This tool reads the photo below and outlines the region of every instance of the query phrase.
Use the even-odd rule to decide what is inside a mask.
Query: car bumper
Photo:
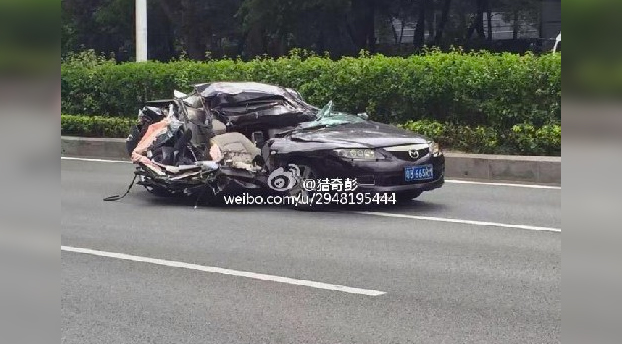
[[[346,161],[329,159],[324,161],[324,170],[322,174],[334,178],[352,178],[357,180],[358,187],[356,192],[385,193],[401,193],[422,191],[428,191],[442,187],[445,180],[445,158],[442,154],[438,156],[429,156],[416,162],[397,159],[377,161]],[[429,164],[433,166],[434,175],[430,180],[406,182],[405,178],[405,168],[414,166],[427,165]]]
[[[443,186],[445,181],[444,174],[434,180],[421,183],[404,185],[381,186],[377,185],[359,185],[356,191],[358,192],[381,193],[404,193],[418,191],[430,191],[439,188]]]

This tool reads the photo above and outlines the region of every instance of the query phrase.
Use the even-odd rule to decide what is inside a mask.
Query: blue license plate
[[[429,164],[427,165],[415,166],[405,167],[405,182],[417,181],[430,180],[434,178],[433,165]]]

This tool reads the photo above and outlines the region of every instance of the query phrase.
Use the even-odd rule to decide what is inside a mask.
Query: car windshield
[[[327,105],[318,112],[314,121],[302,123],[300,126],[303,129],[308,129],[324,127],[330,127],[353,123],[360,123],[366,120],[358,116],[342,112],[334,111],[334,105],[331,100]]]

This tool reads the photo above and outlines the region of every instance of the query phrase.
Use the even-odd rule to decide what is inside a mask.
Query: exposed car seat
[[[247,137],[240,133],[233,132],[231,133],[227,133],[216,136],[212,139],[212,143],[216,145],[222,152],[225,161],[230,160],[233,167],[249,170],[255,170],[253,162],[255,158],[261,154],[261,150],[254,145]]]
[[[205,110],[201,109],[188,107],[187,109],[189,122],[188,125],[189,129],[191,129],[193,134],[191,142],[196,146],[204,146],[208,143],[209,137],[209,129],[208,131],[205,125],[206,119],[206,114]],[[218,135],[226,133],[226,126],[221,122],[213,118],[212,123],[212,130],[214,135]]]
[[[226,133],[227,129],[225,124],[220,121],[213,119],[212,121],[213,131],[215,135],[221,135]]]

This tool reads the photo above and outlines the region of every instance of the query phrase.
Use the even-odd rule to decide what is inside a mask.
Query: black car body
[[[371,121],[364,120],[359,122],[348,123],[311,130],[295,130],[279,138],[273,138],[267,143],[271,158],[268,162],[277,166],[296,163],[312,167],[317,178],[347,178],[356,179],[359,186],[358,190],[368,192],[399,193],[416,197],[420,192],[427,191],[440,187],[444,182],[445,158],[441,152],[434,152],[434,144],[425,138],[396,127]],[[417,166],[431,166],[433,174],[420,180],[407,181],[406,170]],[[344,156],[338,153],[343,150],[369,150],[374,152],[374,157],[360,158],[352,155]]]
[[[422,136],[397,127],[367,120],[366,114],[355,115],[334,111],[332,102],[320,109],[306,103],[295,90],[265,84],[246,82],[219,82],[196,85],[191,95],[178,94],[174,100],[169,101],[168,108],[183,124],[179,134],[164,133],[162,139],[153,140],[160,145],[171,137],[172,142],[164,143],[168,151],[179,148],[179,139],[190,148],[182,152],[168,153],[169,156],[186,155],[194,157],[183,161],[186,167],[189,160],[212,160],[208,153],[210,146],[220,138],[232,133],[241,134],[256,147],[244,149],[252,159],[253,168],[241,168],[233,166],[224,159],[218,160],[220,177],[208,177],[204,182],[219,183],[214,192],[225,190],[230,183],[243,188],[273,189],[270,178],[272,172],[293,165],[301,167],[303,171],[301,177],[319,179],[326,178],[355,179],[358,185],[357,192],[384,193],[395,193],[407,199],[415,198],[422,192],[440,187],[444,184],[445,158],[435,143]],[[170,185],[174,177],[175,190],[185,190],[178,176],[146,176],[144,166],[139,174],[144,176],[143,185],[155,187],[164,180],[164,188],[173,189]],[[145,130],[138,127],[132,140],[136,141]],[[149,156],[159,156],[156,147],[151,146]],[[134,141],[127,145],[131,153],[136,146]],[[171,160],[163,164],[180,164],[179,160]],[[158,101],[157,105],[161,106],[167,101]],[[163,166],[162,161],[157,161],[157,166]],[[195,179],[191,185],[198,184]],[[250,159],[245,166],[250,165]],[[165,171],[159,174],[169,174]]]

